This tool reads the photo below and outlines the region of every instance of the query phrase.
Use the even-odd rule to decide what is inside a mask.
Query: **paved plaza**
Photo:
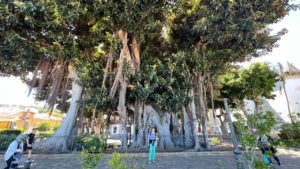
[[[155,164],[146,164],[147,160],[147,153],[133,154],[128,154],[128,160],[135,165],[137,169],[236,169],[235,163],[232,152],[227,151],[223,152],[190,152],[168,153],[157,153],[157,159]],[[79,154],[45,154],[39,155],[37,154],[32,157],[34,161],[31,168],[34,169],[80,169],[80,162],[77,158]],[[286,150],[281,149],[279,152],[279,156],[282,162],[282,166],[275,168],[286,169],[300,169],[300,151]],[[99,169],[111,169],[106,162],[111,158],[111,154],[105,154],[104,158],[98,163]],[[4,168],[3,155],[0,155],[2,160],[0,164],[0,169]]]

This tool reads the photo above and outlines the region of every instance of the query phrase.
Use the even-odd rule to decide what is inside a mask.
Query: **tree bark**
[[[125,106],[126,100],[126,95],[127,85],[128,85],[126,81],[122,79],[121,84],[120,83],[121,87],[119,93],[119,99],[118,108],[118,112],[121,118],[120,117],[121,123],[121,127],[120,125],[121,133],[121,137],[120,135],[121,141],[121,148],[125,148],[125,150],[128,146],[127,126],[127,119],[126,104]]]
[[[56,152],[59,151],[64,152],[68,150],[68,146],[67,148],[68,143],[74,139],[74,136],[70,136],[75,123],[77,115],[78,109],[78,102],[81,98],[83,88],[76,82],[78,77],[76,73],[73,69],[71,72],[70,70],[70,77],[73,78],[72,87],[72,96],[70,104],[70,106],[61,126],[57,129],[53,136],[46,140],[35,145],[35,149],[39,149],[43,151],[52,151]]]
[[[173,149],[174,147],[174,145],[172,141],[172,138],[170,130],[171,117],[170,113],[164,112],[157,112],[161,110],[156,110],[153,106],[147,105],[146,108],[147,116],[150,118],[147,118],[147,123],[148,127],[146,128],[150,129],[152,127],[156,127],[158,131],[159,141],[158,147],[162,149]],[[161,118],[160,114],[164,114],[163,115]],[[146,135],[147,137],[148,132],[148,130]]]
[[[216,116],[214,104],[214,92],[213,85],[211,79],[209,79],[210,92],[211,102],[213,116],[214,122],[216,120]]]
[[[189,148],[193,146],[192,133],[191,134],[190,120],[185,106],[182,106],[183,120],[183,137],[184,147]]]
[[[135,106],[135,114],[137,114],[135,119],[134,136],[133,142],[130,148],[135,149],[139,149],[143,147],[144,147],[145,142],[144,135],[145,129],[143,117],[145,117],[144,114],[144,103],[140,102],[141,101],[136,101]]]
[[[174,113],[171,113],[171,121],[170,128],[172,139],[173,144],[174,142],[175,147],[177,146],[181,146],[185,144],[183,144],[182,133],[181,134],[179,124],[178,117],[178,112]]]
[[[205,102],[204,97],[203,80],[202,78],[204,77],[199,76],[199,95],[200,105],[202,113],[201,113],[202,115],[201,120],[202,128],[204,129],[202,129],[204,140],[205,145],[208,150],[210,150],[210,144],[208,136],[207,121],[207,111]]]
[[[196,112],[195,104],[194,99],[194,92],[192,88],[190,91],[190,97],[192,97],[192,98],[189,104],[191,113],[192,115],[192,125],[193,123],[192,131],[194,139],[194,144],[195,142],[194,149],[197,151],[202,150],[202,148],[200,144],[200,140],[198,135],[198,131],[197,129],[199,124],[198,123]]]

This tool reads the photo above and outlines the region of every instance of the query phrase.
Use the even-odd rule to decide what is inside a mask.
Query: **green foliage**
[[[279,135],[281,139],[285,140],[294,139],[300,139],[300,122],[295,122],[297,123],[288,124],[284,124],[281,126],[280,133]]]
[[[43,122],[39,124],[38,125],[37,129],[40,131],[45,132],[46,131],[50,131],[51,129],[51,124],[47,122]]]
[[[106,148],[105,141],[103,139],[96,136],[85,134],[83,135],[77,136],[75,139],[76,145],[81,146],[78,148],[86,149],[84,150],[91,151],[93,153],[103,152]],[[94,151],[90,150],[90,147],[94,147]]]
[[[53,131],[56,131],[61,125],[61,123],[57,123],[53,126],[52,130],[53,128]]]
[[[10,143],[16,139],[17,135],[11,134],[0,134],[0,151],[5,151],[8,147]]]
[[[252,63],[248,68],[244,69],[240,69],[232,68],[228,70],[225,74],[219,77],[219,82],[222,86],[221,91],[221,96],[227,98],[231,99],[235,103],[234,107],[240,106],[243,102],[244,99],[248,99],[253,100],[256,104],[261,104],[260,100],[261,96],[269,99],[275,97],[272,94],[273,88],[277,80],[277,75],[276,71],[271,69],[267,64],[263,63]]]
[[[15,140],[18,135],[22,133],[21,132],[20,130],[2,130],[4,131],[0,131],[0,151],[5,151],[8,147],[11,142]]]
[[[276,121],[272,112],[264,112],[253,115],[249,115],[245,118],[240,114],[235,114],[235,118],[238,120],[235,122],[237,129],[239,133],[239,139],[242,146],[244,146],[246,159],[248,164],[257,168],[263,169],[267,169],[269,166],[264,165],[263,160],[262,162],[261,158],[257,158],[256,152],[255,149],[257,148],[258,144],[258,138],[261,136],[270,132],[274,126]]]
[[[288,140],[280,140],[279,142],[279,146],[286,147],[290,147],[299,148],[300,146],[300,139],[290,139]]]
[[[264,97],[269,99],[275,97],[270,93],[272,92],[276,82],[278,74],[267,65],[268,64],[262,63],[254,63],[250,65],[248,69],[246,69],[242,70],[241,74],[241,78],[244,83],[244,93],[246,94],[246,98],[249,99],[254,100],[258,97]]]
[[[218,138],[215,137],[211,138],[211,144],[213,145],[217,145],[221,143],[221,140]]]
[[[0,135],[4,134],[11,135],[18,135],[22,133],[22,131],[20,130],[2,130],[1,132],[0,130]]]
[[[90,153],[93,152],[97,151],[96,148],[97,147],[92,146],[87,149],[83,148],[83,149],[79,157],[77,158],[82,161],[82,169],[93,169],[97,168],[97,165],[99,161],[103,156],[103,154],[98,152],[96,153]]]
[[[39,131],[36,135],[36,140],[44,140],[50,138],[53,134],[55,132],[51,131],[47,130],[49,131]]]
[[[126,165],[126,162],[127,158],[125,157],[120,157],[120,154],[115,152],[112,154],[112,158],[108,161],[109,167],[110,165],[112,169],[128,169]]]
[[[99,138],[87,135],[81,135],[81,136],[75,138],[76,144],[82,145],[81,146],[82,150],[80,156],[77,158],[82,161],[82,168],[85,169],[92,169],[97,168],[97,164],[99,161],[99,160],[103,158],[103,152],[105,149],[105,144],[103,140]]]
[[[255,168],[256,169],[267,169],[272,168],[272,167],[265,164],[264,161],[260,160],[255,160],[255,166],[254,164]]]

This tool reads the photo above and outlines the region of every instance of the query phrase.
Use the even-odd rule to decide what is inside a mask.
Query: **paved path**
[[[147,160],[147,153],[135,154],[128,154],[128,161],[135,165],[137,169],[143,168],[144,169],[235,169],[235,163],[232,152],[183,152],[179,153],[159,153],[155,164],[146,164]],[[80,169],[80,162],[77,158],[78,154],[45,154],[41,155],[33,155],[33,159],[34,161],[31,168],[34,169]],[[286,169],[296,169],[300,168],[300,152],[289,150],[279,150],[279,156],[282,162],[282,166],[275,168]],[[99,169],[110,169],[106,162],[111,158],[111,154],[106,154],[103,159],[98,163]],[[0,161],[0,169],[4,168],[4,161]],[[223,163],[223,167],[220,166],[219,163]],[[3,159],[3,155],[1,155],[0,158]]]

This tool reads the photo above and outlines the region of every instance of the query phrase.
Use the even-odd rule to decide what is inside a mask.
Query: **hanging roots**
[[[67,64],[61,59],[54,62],[52,60],[48,59],[41,59],[38,63],[33,73],[33,77],[32,78],[29,82],[29,94],[31,93],[33,88],[36,88],[37,93],[36,94],[36,99],[42,100],[46,100],[48,109],[52,110],[54,106],[56,103],[58,97],[61,97],[62,103],[65,103],[68,98],[68,91],[70,84],[69,86],[70,81],[68,79],[68,64]]]

